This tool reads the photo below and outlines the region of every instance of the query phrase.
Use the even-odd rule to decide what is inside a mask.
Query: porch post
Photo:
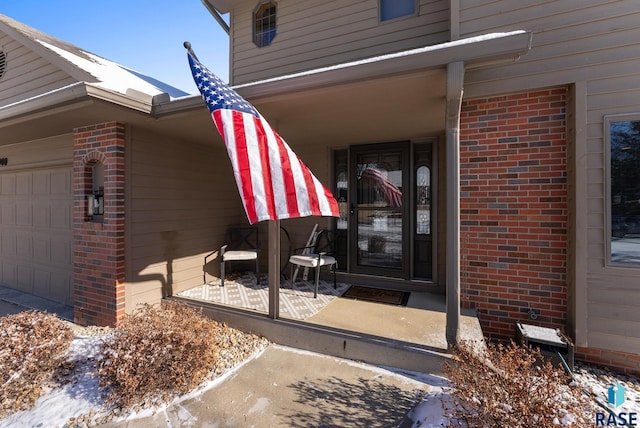
[[[464,62],[460,61],[447,64],[446,111],[446,186],[447,190],[446,207],[446,338],[448,345],[457,345],[459,341],[460,297],[460,161],[459,157],[460,139],[459,130],[464,78]]]
[[[279,318],[279,298],[280,276],[280,220],[276,220],[272,221],[268,221],[268,273],[269,295],[269,318],[274,319]]]

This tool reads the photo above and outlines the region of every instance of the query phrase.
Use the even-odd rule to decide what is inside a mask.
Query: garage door
[[[72,208],[73,204],[71,180],[72,174],[70,166],[28,170],[0,172],[0,284],[69,305],[73,305],[72,284]]]

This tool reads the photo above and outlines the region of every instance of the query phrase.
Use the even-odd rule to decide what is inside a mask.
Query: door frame
[[[337,242],[336,256],[339,260],[339,270],[347,274],[378,276],[393,279],[415,281],[427,284],[438,284],[439,217],[438,213],[439,185],[439,163],[439,146],[443,141],[437,137],[426,137],[415,141],[404,140],[393,143],[370,143],[336,147],[332,150],[331,165],[334,192],[339,201],[342,220],[333,220],[333,228],[340,233],[340,238]],[[409,159],[406,169],[409,177],[406,185],[410,189],[409,193],[403,191],[403,207],[408,211],[405,216],[407,223],[404,232],[408,235],[402,239],[409,248],[404,248],[404,260],[408,265],[401,275],[395,269],[371,269],[367,267],[359,269],[354,261],[356,255],[355,234],[350,212],[351,201],[355,198],[354,183],[356,179],[353,165],[357,164],[355,154],[362,151],[397,148],[400,143],[408,148]],[[416,226],[415,167],[415,150],[422,145],[430,145],[431,151],[431,278],[416,277],[414,270],[415,249],[414,234]],[[340,170],[347,174],[347,182],[338,183],[337,169],[340,164]],[[346,220],[347,228],[339,228],[338,222]]]

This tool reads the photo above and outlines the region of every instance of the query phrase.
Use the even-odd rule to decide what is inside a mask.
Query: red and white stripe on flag
[[[337,202],[331,193],[311,172],[286,143],[259,113],[255,108],[205,67],[189,53],[188,58],[194,79],[211,113],[213,121],[224,140],[232,165],[237,186],[250,224],[265,220],[271,220],[313,216],[340,216]]]

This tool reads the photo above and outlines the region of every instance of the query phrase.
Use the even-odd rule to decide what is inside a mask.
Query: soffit
[[[235,2],[235,4],[239,3],[238,1],[230,0],[203,0],[214,6],[220,13],[226,13],[230,12],[234,5]]]

